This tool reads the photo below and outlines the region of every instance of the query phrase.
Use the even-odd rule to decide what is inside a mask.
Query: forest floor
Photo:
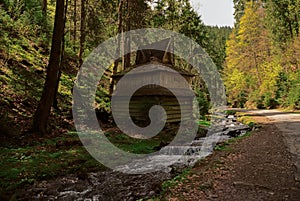
[[[290,136],[299,137],[300,114],[292,114],[274,111],[265,111],[259,110],[252,113],[241,114],[242,118],[257,122],[260,128],[242,137],[239,137],[217,145],[213,154],[197,163],[195,167],[187,170],[171,179],[164,182],[157,193],[162,192],[159,196],[151,199],[147,198],[143,200],[233,200],[299,200],[300,194],[300,184],[295,179],[297,171],[297,159],[293,153],[297,152],[298,143],[296,138],[287,138]],[[44,185],[46,181],[53,180],[52,186],[54,190],[64,185],[59,178],[65,179],[76,178],[85,190],[88,181],[87,172],[96,172],[106,170],[103,166],[96,165],[96,161],[83,150],[79,140],[75,132],[67,135],[34,143],[23,148],[1,148],[0,158],[2,162],[0,170],[1,186],[13,190],[6,196],[2,197],[0,192],[0,198],[9,199],[13,193],[22,194],[22,198],[26,201],[26,196],[19,191],[31,195],[24,189],[31,189],[33,183]],[[151,143],[138,141],[132,144],[127,144],[128,139],[123,134],[111,129],[107,134],[109,138],[118,135],[112,139],[124,149],[132,152],[144,150],[150,150],[154,147],[159,145],[159,139]],[[157,183],[161,182],[160,175],[150,176],[144,179],[148,185],[153,179]],[[135,185],[132,192],[136,191],[142,184],[134,180]],[[116,183],[115,188],[121,192],[120,184]],[[112,175],[111,179],[119,180],[118,176]],[[103,188],[98,188],[99,192],[103,192]],[[45,192],[51,193],[47,187]],[[111,186],[107,186],[112,192]]]
[[[297,128],[295,123],[300,127],[300,118],[297,116],[298,121],[293,115],[294,121],[281,115],[291,115],[282,113],[282,114],[274,112],[268,113],[264,111],[247,114],[253,118],[261,127],[259,130],[255,131],[249,136],[225,145],[219,147],[219,151],[214,152],[211,156],[199,162],[179,184],[169,187],[164,193],[163,197],[167,200],[299,200],[300,194],[300,187],[299,182],[296,177],[297,172],[296,165],[297,159],[293,153],[293,149],[299,147],[295,141],[294,145],[289,140],[289,136],[299,136],[299,127]],[[283,129],[288,127],[293,128],[289,130]]]

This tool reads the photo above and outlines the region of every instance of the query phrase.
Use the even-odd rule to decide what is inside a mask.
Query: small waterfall
[[[159,152],[159,154],[164,155],[191,155],[196,154],[201,151],[201,146],[169,146],[162,148]]]
[[[171,171],[173,164],[179,164],[187,166],[193,166],[199,159],[204,158],[211,154],[217,142],[223,141],[229,139],[229,136],[225,135],[221,132],[216,133],[211,133],[206,137],[196,140],[192,141],[189,145],[184,145],[168,146],[164,147],[159,151],[155,154],[146,158],[139,160],[138,159],[133,161],[129,164],[121,166],[116,169],[118,171],[132,173],[141,173],[153,171],[162,171],[167,172]]]

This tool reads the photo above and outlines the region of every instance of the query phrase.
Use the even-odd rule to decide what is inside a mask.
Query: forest
[[[142,28],[147,28],[151,27],[169,29],[186,35],[194,40],[207,51],[220,70],[225,58],[225,42],[231,32],[231,27],[208,27],[203,24],[199,15],[192,8],[189,1],[159,1],[155,7],[151,8],[151,1],[115,2],[106,1],[94,2],[77,1],[64,3],[58,6],[62,11],[55,9],[55,2],[43,1],[43,4],[24,1],[5,1],[1,7],[2,16],[1,39],[1,52],[3,64],[1,79],[4,85],[2,96],[3,108],[10,108],[10,104],[16,104],[16,110],[22,109],[23,115],[9,114],[5,114],[7,110],[2,110],[4,119],[11,123],[16,117],[21,130],[28,130],[31,126],[36,132],[45,133],[47,125],[52,123],[47,118],[55,119],[61,123],[70,116],[72,86],[79,68],[84,58],[95,48],[104,41],[120,32]],[[99,107],[109,113],[109,83],[99,90],[100,97],[98,103]],[[53,68],[53,79],[49,84],[46,74],[46,67]],[[57,33],[53,31],[55,17],[59,17],[57,24],[58,28]],[[53,50],[53,56],[51,53],[51,43],[56,43],[55,47],[62,46],[57,50]],[[124,67],[129,66],[131,61],[125,58]],[[17,77],[11,79],[10,74]],[[38,104],[44,106],[37,109]],[[19,69],[18,65],[25,66]],[[11,98],[15,95],[19,98]],[[50,112],[52,105],[54,109]],[[21,103],[17,104],[16,99]],[[29,123],[33,120],[33,125]],[[46,95],[42,96],[44,91]]]
[[[300,110],[300,0],[234,0],[234,12],[235,23],[234,27],[209,26],[204,24],[199,13],[193,9],[189,0],[75,0],[0,0],[0,81],[1,85],[0,102],[0,160],[0,199],[4,200],[19,195],[23,186],[32,186],[35,182],[75,173],[81,176],[88,172],[107,170],[104,166],[94,159],[83,147],[77,135],[72,116],[72,91],[77,74],[86,57],[101,43],[118,34],[132,30],[146,28],[157,28],[171,30],[189,37],[203,48],[215,64],[224,82],[229,107],[253,109],[275,109]],[[111,112],[112,79],[115,74],[134,66],[134,54],[128,54],[114,62],[97,88],[94,109],[107,138],[118,147],[132,153],[150,153],[168,143],[173,137],[168,128],[156,138],[147,140],[133,139],[121,132],[115,127]],[[200,128],[209,126],[210,96],[203,80],[198,80],[193,87],[198,102],[200,115],[199,123]],[[189,65],[180,65],[183,71],[191,71]]]
[[[299,47],[300,43],[299,32],[299,1],[293,1],[252,1],[246,2],[240,1],[236,1],[235,16],[236,24],[226,44],[226,58],[223,72],[229,103],[236,107],[261,108],[275,108],[279,107],[295,109],[299,109]]]

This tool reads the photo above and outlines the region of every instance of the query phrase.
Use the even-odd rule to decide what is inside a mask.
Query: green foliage
[[[196,89],[196,97],[199,109],[199,112],[202,117],[204,117],[207,113],[208,115],[208,112],[210,108],[210,103],[208,97],[208,93],[206,93],[198,89]]]
[[[214,27],[207,26],[206,29],[207,29],[208,37],[208,44],[205,48],[207,52],[210,56],[216,65],[219,71],[223,69],[223,65],[225,61],[226,55],[226,42],[229,38],[232,28],[228,27],[222,27],[212,26]]]
[[[224,76],[224,82],[227,90],[228,100],[234,107],[241,106],[263,108],[275,108],[279,106],[297,108],[298,100],[298,92],[297,94],[299,80],[296,75],[299,64],[299,55],[300,48],[297,35],[299,31],[299,7],[295,4],[297,0],[272,1],[268,1],[264,4],[259,1],[254,1],[248,2],[243,0],[239,1],[235,1],[236,9],[236,13],[240,12],[243,13],[239,18],[238,24],[227,42],[226,57],[226,64],[223,72]]]
[[[200,126],[205,127],[210,127],[211,126],[211,122],[206,120],[199,120],[198,123]]]
[[[280,72],[277,78],[276,83],[277,90],[276,91],[276,99],[280,102],[278,103],[283,104],[284,102],[284,98],[287,97],[287,93],[289,88],[290,83],[289,85],[287,74],[283,72]]]
[[[271,1],[267,1],[266,6],[267,15],[266,20],[268,26],[272,33],[272,38],[274,41],[276,46],[280,48],[285,48],[285,47],[289,41],[293,40],[294,36],[299,33],[300,5],[299,7],[300,1],[298,0],[273,0]]]
[[[4,119],[14,125],[13,119],[17,119],[17,123],[28,124],[39,99],[43,86],[48,59],[50,42],[55,10],[55,1],[48,1],[47,14],[43,13],[40,0],[5,0],[0,3],[0,73],[1,93],[0,101],[2,109],[0,114],[10,111]],[[79,145],[80,143],[74,135],[61,135],[59,138],[46,139],[39,143],[21,148],[1,148],[0,187],[4,189],[12,189],[27,183],[32,183],[36,180],[49,178],[78,171],[82,171],[104,169]],[[123,11],[122,16],[126,18],[130,14],[132,29],[150,26],[172,29],[184,34],[193,39],[206,49],[220,69],[224,56],[224,42],[228,35],[230,28],[205,27],[198,13],[193,10],[188,0],[173,1],[169,0],[158,1],[153,9],[148,6],[146,1],[133,1],[134,5],[130,11]],[[76,7],[76,15],[74,1],[69,2],[66,22],[64,58],[58,91],[58,99],[61,112],[53,111],[53,117],[62,117],[51,125],[56,131],[58,127],[68,128],[64,123],[70,120],[65,117],[65,112],[70,117],[72,100],[72,90],[77,70],[77,58],[80,42],[80,3]],[[102,42],[117,33],[118,23],[117,14],[117,1],[88,1],[86,11],[86,25],[82,28],[87,32],[84,51],[85,55]],[[169,138],[170,136],[146,140],[134,140],[123,134],[106,134],[111,141],[124,150],[135,153],[152,153],[155,147],[159,146],[163,138]],[[109,75],[99,85],[95,96],[96,107],[110,111],[109,80]],[[210,106],[207,90],[199,91],[197,93],[200,112],[203,118],[207,114]],[[205,119],[198,123],[203,126],[210,126]],[[127,29],[126,25],[123,21],[123,30]],[[181,180],[178,176],[176,180]]]
[[[252,117],[244,114],[239,114],[239,116],[238,121],[243,123],[244,124],[245,124],[252,128],[255,126],[256,126],[256,124]]]
[[[257,126],[255,122],[249,122],[248,125],[250,128],[255,128],[253,127]]]
[[[240,60],[239,48],[238,44],[238,40],[234,30],[233,30],[226,44],[227,48],[226,49],[226,64],[223,70],[224,83],[226,87],[226,89],[228,96],[228,102],[232,104],[233,106],[238,107],[244,107],[245,89],[248,88],[246,81],[246,76],[245,72],[241,71],[239,66],[240,64],[239,60]]]
[[[121,133],[120,134],[114,133],[105,133],[105,134],[110,141],[111,142],[116,146],[124,151],[139,154],[147,154],[151,153],[155,151],[154,149],[155,147],[159,147],[161,140],[160,138],[146,139],[142,139],[132,138],[129,136],[125,134]]]
[[[225,111],[226,115],[236,115],[237,112],[233,110],[227,110]]]
[[[236,106],[240,108],[244,108],[247,100],[247,96],[245,92],[246,91],[241,91],[238,95],[236,100],[235,105]]]
[[[42,1],[36,0],[4,0],[3,8],[11,18],[18,26],[14,27],[21,32],[31,35],[39,34],[37,35],[47,32],[48,34],[51,29],[51,25],[52,23],[47,20],[46,16],[42,13],[41,2]]]
[[[44,179],[51,178],[55,176],[64,175],[76,172],[97,171],[105,170],[105,167],[93,158],[85,149],[81,144],[81,143],[76,132],[70,132],[60,137],[45,139],[39,142],[34,143],[34,145],[18,148],[0,148],[0,158],[1,162],[0,171],[0,188],[6,190],[12,190],[25,184],[32,184],[34,181]],[[144,140],[132,138],[127,135],[120,133],[114,133],[105,133],[108,139],[118,147],[125,151],[140,154],[146,154],[154,152],[154,149],[160,145],[161,139],[159,138]]]
[[[55,8],[55,1],[48,2],[47,13],[42,13],[41,2],[38,0],[4,0],[0,7],[0,47],[4,50],[5,60],[12,60],[18,62],[24,62],[29,64],[24,71],[10,66],[5,66],[5,76],[1,75],[0,80],[7,83],[14,90],[8,90],[25,98],[29,93],[31,98],[38,100],[42,91],[43,78],[48,59],[50,41],[54,18]],[[58,89],[58,102],[62,109],[70,110],[71,104],[71,91],[76,72],[69,72],[75,70],[77,66],[78,54],[80,43],[81,28],[86,32],[84,55],[85,56],[100,43],[117,33],[118,25],[118,2],[114,1],[89,1],[86,5],[86,22],[84,27],[81,27],[80,11],[81,3],[78,1],[69,2],[66,21],[65,34],[65,41],[63,70]],[[203,23],[198,13],[193,10],[188,0],[182,0],[178,1],[170,0],[164,0],[153,3],[154,7],[150,8],[148,1],[131,1],[130,10],[126,10],[126,4],[122,10],[123,24],[123,32],[127,29],[126,21],[130,18],[130,25],[131,29],[147,27],[147,26],[169,28],[184,34],[192,38],[206,49],[210,50],[213,43],[218,43],[218,39],[219,28],[206,28]],[[100,83],[97,91],[95,100],[97,108],[103,108],[109,112],[110,108],[109,83],[109,78],[105,78],[104,83]],[[201,115],[207,114],[208,101],[205,94],[199,94]],[[217,49],[208,51],[220,65],[222,58]],[[209,32],[213,32],[211,42],[209,42]],[[223,35],[219,40],[224,42]],[[27,88],[26,80],[30,80]],[[14,87],[11,83],[17,81]],[[220,29],[220,33],[223,33],[223,29]],[[27,71],[31,72],[24,76]],[[36,71],[40,73],[37,77]]]
[[[290,89],[289,89],[287,94],[286,101],[287,106],[292,108],[295,109],[299,109],[300,107],[300,70],[296,71],[298,72],[291,73],[289,76],[290,82]]]
[[[191,6],[190,2],[187,0],[160,0],[155,3],[154,9],[152,14],[152,18],[150,23],[153,27],[158,28],[162,28],[172,30],[184,34],[189,37],[193,39],[200,45],[204,48],[208,48],[209,43],[208,42],[208,32],[202,21],[199,16],[196,12]]]
[[[0,176],[1,180],[0,185],[1,189],[8,190],[12,190],[25,184],[31,184],[36,180],[51,178],[54,176],[62,175],[70,173],[74,173],[74,171],[83,171],[87,169],[102,170],[105,168],[88,154],[84,148],[80,146],[81,147],[74,146],[70,148],[66,147],[60,149],[56,149],[57,145],[64,143],[68,144],[77,140],[69,136],[65,138],[58,138],[35,145],[22,148],[1,148],[1,152],[0,156],[2,163],[0,169]]]
[[[117,12],[116,14],[117,8],[117,1],[89,1],[86,6],[86,30],[85,28],[86,34],[86,48],[91,51],[98,45],[102,42],[110,37],[114,36],[117,32]],[[72,47],[72,44],[75,43],[75,47],[72,48],[77,49],[79,45],[78,44],[79,40],[75,41],[70,34],[70,38],[66,39],[70,41],[70,46]],[[75,28],[70,25],[70,29],[75,29]],[[75,13],[70,13],[71,17]],[[77,19],[78,21],[81,19]]]
[[[109,95],[108,89],[98,87],[97,92],[96,90],[96,95],[95,99],[96,103],[96,108],[101,108],[108,112],[110,112],[110,99],[111,99]]]
[[[234,4],[234,8],[235,12],[234,13],[234,17],[236,22],[235,24],[236,28],[238,28],[240,21],[240,20],[244,13],[245,7],[245,3],[248,1],[246,0],[233,0]]]
[[[268,93],[266,93],[263,97],[262,95],[263,99],[263,103],[265,107],[271,109],[275,109],[277,105],[277,104],[276,100],[272,97],[272,93],[270,92]]]
[[[299,91],[300,87],[300,76],[299,69],[298,71],[293,73],[289,74],[282,72],[278,75],[276,86],[277,86],[276,95],[276,99],[281,106],[285,107],[289,107],[294,109],[298,109],[299,107],[300,95]]]

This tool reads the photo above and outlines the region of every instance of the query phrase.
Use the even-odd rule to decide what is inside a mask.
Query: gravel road
[[[284,135],[284,140],[289,151],[292,155],[292,158],[295,165],[297,169],[297,171],[295,175],[295,180],[300,183],[300,113],[294,113],[282,112],[278,110],[254,110],[250,113],[256,114],[263,115],[267,117],[282,133],[283,137]]]

